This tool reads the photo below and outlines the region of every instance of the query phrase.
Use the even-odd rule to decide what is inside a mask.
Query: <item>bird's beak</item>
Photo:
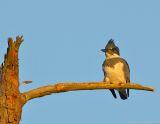
[[[102,52],[106,52],[106,49],[101,49]]]

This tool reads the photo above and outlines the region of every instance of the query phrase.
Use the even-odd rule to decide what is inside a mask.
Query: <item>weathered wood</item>
[[[19,124],[19,121],[21,117],[22,106],[20,97],[19,86],[19,78],[18,59],[18,49],[23,40],[22,37],[17,36],[15,43],[10,37],[8,40],[8,45],[7,54],[5,54],[4,58],[4,62],[1,66],[1,71],[0,92],[0,124]]]
[[[121,84],[111,84],[108,82],[89,82],[75,83],[72,82],[68,83],[60,83],[53,85],[46,86],[39,88],[26,92],[22,93],[22,98],[24,102],[25,103],[30,100],[35,98],[42,97],[46,95],[49,95],[53,93],[59,93],[71,91],[82,90],[90,90],[107,89],[132,89],[139,90],[154,91],[154,89],[150,87],[144,86],[137,84],[133,83]]]

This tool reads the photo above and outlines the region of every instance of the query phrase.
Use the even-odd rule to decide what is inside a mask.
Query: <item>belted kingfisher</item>
[[[101,49],[101,51],[105,52],[106,59],[105,60],[102,66],[103,67],[104,77],[104,82],[110,82],[111,84],[122,83],[129,83],[130,81],[130,71],[128,63],[122,58],[120,56],[120,52],[119,48],[115,45],[114,40],[110,39],[108,42],[108,43],[105,48],[106,49]],[[129,97],[129,90],[128,88],[126,93],[126,89],[118,89],[119,94],[121,99],[125,100],[126,99]],[[114,89],[110,89],[111,92],[115,99],[116,98],[117,98],[116,94]]]

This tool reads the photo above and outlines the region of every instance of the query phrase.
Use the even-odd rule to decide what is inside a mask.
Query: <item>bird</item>
[[[105,53],[105,57],[106,57],[102,65],[102,67],[104,74],[104,82],[109,82],[111,84],[116,84],[120,83],[122,84],[129,83],[130,81],[130,69],[128,64],[126,60],[120,57],[120,51],[118,47],[115,44],[113,39],[110,39],[107,44],[105,48],[100,50]],[[128,99],[129,95],[129,89],[117,89],[117,90],[119,93],[121,99],[124,100]],[[111,92],[114,98],[117,98],[116,94],[114,89],[110,89]]]

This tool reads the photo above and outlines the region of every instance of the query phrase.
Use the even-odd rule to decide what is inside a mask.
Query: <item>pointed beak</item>
[[[102,52],[106,52],[106,49],[101,49]]]

